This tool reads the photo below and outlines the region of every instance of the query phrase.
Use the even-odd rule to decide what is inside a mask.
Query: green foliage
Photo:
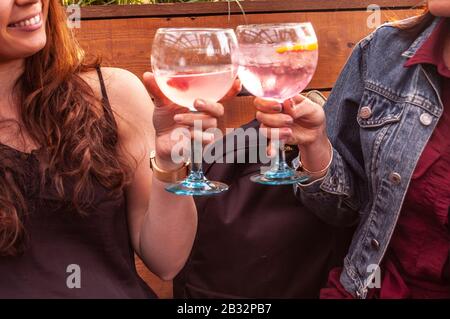
[[[230,3],[235,2],[239,7],[245,19],[245,12],[241,3],[241,2],[245,0],[61,0],[62,4],[65,5],[78,4],[82,6],[97,5],[118,5],[141,4],[146,4],[169,3],[184,3],[207,2],[218,2],[223,1],[228,2],[228,6],[230,11]]]

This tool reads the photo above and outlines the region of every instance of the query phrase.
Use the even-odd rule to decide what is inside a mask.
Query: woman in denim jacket
[[[446,0],[429,0],[427,12],[422,16],[383,26],[357,45],[342,72],[324,109],[300,95],[283,104],[283,113],[276,103],[259,99],[254,100],[258,110],[257,118],[268,131],[269,137],[273,128],[279,129],[280,135],[289,144],[300,145],[300,168],[311,176],[310,183],[296,186],[296,193],[303,202],[327,222],[338,225],[359,224],[342,268],[331,272],[327,288],[322,290],[322,297],[434,298],[450,298],[448,209],[450,202],[450,52],[450,2]]]

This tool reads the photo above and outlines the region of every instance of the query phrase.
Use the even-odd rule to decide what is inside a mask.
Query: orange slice
[[[309,51],[313,51],[318,50],[318,43],[316,42],[312,43],[306,44],[300,44],[288,45],[277,48],[276,51],[277,53],[282,54],[288,52],[292,52]]]

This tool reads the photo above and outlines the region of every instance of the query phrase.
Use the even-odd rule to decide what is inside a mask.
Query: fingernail
[[[201,99],[197,99],[196,102],[196,106],[198,107],[202,107],[206,106],[206,102],[205,101]]]
[[[276,105],[274,107],[274,111],[281,112],[282,110],[282,108],[281,104]]]
[[[178,114],[174,116],[174,121],[177,121],[178,122],[182,120],[183,119],[183,115],[179,114]]]
[[[294,122],[295,121],[291,118],[290,118],[285,121],[287,125],[292,125]]]
[[[295,109],[296,108],[296,104],[294,100],[292,98],[291,100],[290,98],[289,103],[286,104],[292,109]]]

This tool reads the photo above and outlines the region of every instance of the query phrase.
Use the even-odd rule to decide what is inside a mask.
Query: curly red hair
[[[42,185],[49,176],[59,196],[71,198],[71,204],[78,212],[86,214],[86,209],[93,200],[93,184],[98,182],[117,196],[121,196],[124,187],[130,180],[130,164],[123,156],[119,156],[117,141],[117,129],[114,124],[106,120],[103,110],[91,87],[81,78],[80,74],[94,69],[99,66],[98,60],[94,63],[86,63],[84,54],[67,25],[67,16],[59,0],[49,0],[48,5],[48,17],[46,22],[47,42],[43,50],[26,59],[24,72],[20,77],[15,87],[19,102],[19,125],[35,143],[41,147],[39,154],[41,160]],[[13,179],[14,169],[6,165],[0,164],[0,255],[17,255],[25,248],[26,236],[23,219],[27,211],[26,199]],[[69,194],[63,183],[68,177],[75,182]]]

